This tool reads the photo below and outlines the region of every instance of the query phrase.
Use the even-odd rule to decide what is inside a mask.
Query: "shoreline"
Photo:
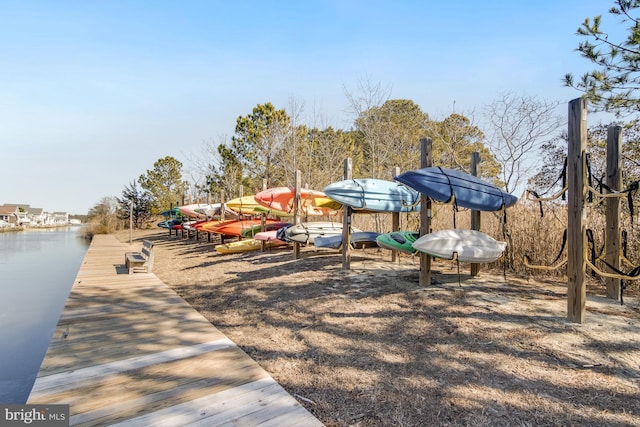
[[[0,233],[9,232],[17,232],[33,230],[54,229],[64,228],[71,227],[80,227],[83,225],[71,224],[61,224],[59,225],[32,225],[26,226],[4,227],[0,227]]]
[[[17,227],[4,227],[0,228],[0,233],[11,232],[18,232],[26,230],[24,229],[26,228],[19,226],[15,226]]]

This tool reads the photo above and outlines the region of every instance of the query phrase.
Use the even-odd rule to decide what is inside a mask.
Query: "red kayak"
[[[202,224],[200,227],[201,231],[209,232],[229,236],[234,236],[241,237],[244,231],[255,229],[256,226],[260,226],[262,224],[261,219],[247,219],[245,220],[233,220],[221,222],[214,221]],[[266,219],[266,224],[270,223],[281,222],[273,219]]]

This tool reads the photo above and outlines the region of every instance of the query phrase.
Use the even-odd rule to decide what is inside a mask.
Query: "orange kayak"
[[[333,201],[322,192],[308,189],[300,189],[299,213],[303,215],[313,216],[332,215],[342,206],[338,203]],[[257,193],[254,197],[257,203],[267,208],[288,213],[293,215],[293,209],[295,197],[295,192],[294,188],[288,187],[275,187]]]
[[[261,219],[249,219],[245,220],[233,220],[208,224],[202,225],[200,229],[203,231],[230,236],[234,236],[241,237],[246,230],[255,230],[255,227],[261,225]],[[278,222],[278,220],[266,219],[266,224]]]

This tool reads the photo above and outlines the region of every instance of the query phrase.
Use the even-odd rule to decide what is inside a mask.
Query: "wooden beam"
[[[169,220],[173,219],[173,204],[174,203],[170,202],[169,216]],[[169,233],[169,237],[173,236],[172,235],[172,228],[170,227],[168,227]],[[177,235],[177,229],[176,231],[176,237]]]
[[[420,226],[420,236],[427,234],[431,232],[431,199],[421,193]],[[420,252],[420,267],[419,284],[422,286],[429,286],[431,283],[431,257],[427,254]],[[420,164],[421,168],[431,167],[432,163],[431,157],[432,141],[430,138],[423,138],[420,140],[421,150],[421,157]]]
[[[350,206],[343,206],[343,218],[342,241],[342,270],[350,270],[351,252],[351,247],[350,243],[351,239],[351,232],[352,210]],[[343,179],[346,180],[352,179],[352,159],[347,157],[344,161],[344,168]]]
[[[620,266],[620,259],[619,255],[620,245],[620,233],[619,229],[620,223],[619,218],[620,198],[616,197],[608,197],[606,201],[605,249],[605,262],[619,270]],[[607,144],[607,166],[606,183],[609,188],[614,191],[620,191],[622,182],[622,171],[620,167],[620,157],[622,142],[622,128],[619,126],[610,126],[608,129]],[[620,301],[621,279],[605,277],[607,298]]]
[[[471,211],[470,223],[471,229],[479,231],[481,226],[481,215],[480,211],[476,210]],[[478,168],[480,160],[480,156],[479,152],[473,152],[471,155],[471,175],[478,176]],[[479,273],[479,269],[480,265],[477,263],[471,263],[470,272],[471,276],[477,276]]]
[[[578,98],[569,102],[568,121],[568,167],[567,171],[568,187],[568,236],[567,245],[568,251],[567,274],[568,283],[567,296],[567,317],[571,322],[584,323],[586,297],[586,287],[585,276],[586,268],[584,248],[585,238],[585,202],[586,190],[585,181],[586,166],[587,118],[586,99]]]
[[[221,191],[220,189],[220,201],[221,205],[220,220],[223,221],[225,220],[225,202],[226,204],[225,196],[225,192],[223,188]]]
[[[264,212],[260,214],[261,222],[261,232],[267,231],[266,230],[266,220],[267,214],[268,213]],[[265,191],[267,188],[267,182],[266,178],[262,178],[262,191]],[[261,240],[261,252],[264,252],[266,248],[266,242],[265,240]]]
[[[396,232],[394,231],[399,231],[400,227],[400,212],[392,212],[392,227],[391,231]],[[395,250],[391,250],[391,261],[398,263],[399,261],[399,252]],[[392,177],[398,176],[400,173],[400,167],[395,167],[392,171]]]
[[[300,194],[301,186],[301,171],[296,169],[294,176],[294,190],[293,213],[293,224],[296,225],[300,222],[298,213],[299,207]],[[293,248],[294,259],[300,259],[300,243],[294,241]]]
[[[220,220],[223,221],[225,220],[225,202],[226,204],[225,195],[225,190],[221,188],[220,192],[221,208]],[[220,236],[220,243],[223,244],[224,242],[224,237],[221,233]]]
[[[129,207],[129,245],[133,244],[132,243],[132,238],[133,218],[134,202],[133,197],[132,197],[129,202],[130,202]]]

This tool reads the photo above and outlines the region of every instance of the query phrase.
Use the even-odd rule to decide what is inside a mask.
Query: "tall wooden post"
[[[620,199],[617,197],[608,197],[606,201],[605,252],[605,259],[608,264],[619,270],[620,266],[620,259],[619,254],[620,244],[619,217]],[[607,166],[606,183],[609,188],[614,191],[620,191],[622,180],[622,172],[620,166],[620,156],[622,141],[622,128],[619,126],[610,126],[608,129],[607,144]],[[620,300],[621,280],[617,278],[605,277],[607,298]]]
[[[244,196],[244,187],[243,185],[239,185],[238,188],[238,196],[240,199],[240,211],[242,212],[243,210],[242,203],[242,199]],[[241,240],[244,238],[240,237],[237,239]],[[222,239],[222,234],[221,237]],[[242,213],[240,214],[242,215]]]
[[[585,179],[586,167],[587,115],[586,100],[578,98],[569,102],[568,121],[568,166],[567,170],[568,188],[568,237],[567,244],[568,252],[567,273],[568,283],[567,316],[570,321],[580,323],[584,322],[586,300],[586,283],[585,279],[586,269],[584,245],[585,241],[585,200],[586,194]]]
[[[223,221],[225,220],[225,202],[226,204],[225,196],[225,192],[222,188],[222,190],[220,190],[220,201],[221,205],[220,220]]]
[[[262,212],[260,216],[261,222],[261,232],[267,231],[266,230],[266,218],[267,214],[266,212]],[[267,188],[267,182],[266,178],[262,178],[262,191],[265,191]],[[264,252],[266,248],[266,242],[265,240],[261,240],[261,251]]]
[[[225,195],[225,190],[221,188],[220,192],[221,208],[220,220],[223,221],[225,220],[225,202],[226,204]],[[221,244],[225,243],[224,242],[224,236],[225,235],[221,234],[219,235]]]
[[[129,216],[130,216],[129,221],[129,245],[133,244],[132,243],[132,238],[133,218],[134,202],[133,198],[130,199],[130,203]]]
[[[352,210],[350,206],[343,206],[343,218],[342,241],[342,270],[349,270],[350,268],[351,255],[350,251],[351,247],[350,243],[351,241],[351,229]],[[343,179],[346,180],[352,179],[352,158],[348,158],[344,160],[344,173]]]
[[[479,231],[481,226],[481,215],[480,211],[476,210],[471,211],[470,223],[471,229],[474,230]],[[480,160],[480,156],[479,152],[473,152],[471,155],[471,175],[478,176],[478,167]],[[479,263],[471,263],[470,272],[471,276],[477,276],[479,273]]]
[[[296,169],[294,176],[294,190],[293,213],[293,224],[296,225],[300,223],[298,214],[300,197],[301,183],[301,171]],[[293,248],[294,259],[300,259],[300,243],[294,241]]]
[[[399,231],[400,227],[400,212],[392,212],[392,226],[391,232]],[[396,250],[391,250],[391,261],[398,263],[399,261],[399,252]],[[392,176],[394,177],[400,174],[400,167],[395,167],[392,171]]]
[[[420,226],[420,237],[431,232],[431,199],[424,194],[421,193]],[[419,284],[422,286],[429,286],[431,283],[431,256],[420,251],[420,267]],[[430,138],[423,138],[420,140],[421,150],[421,157],[420,164],[421,168],[431,167],[432,163],[431,157],[432,141]]]
[[[169,220],[173,219],[173,204],[174,203],[170,202],[169,216]],[[172,227],[169,227],[169,237],[173,236],[172,235]],[[177,229],[176,231],[176,237],[177,235]]]

